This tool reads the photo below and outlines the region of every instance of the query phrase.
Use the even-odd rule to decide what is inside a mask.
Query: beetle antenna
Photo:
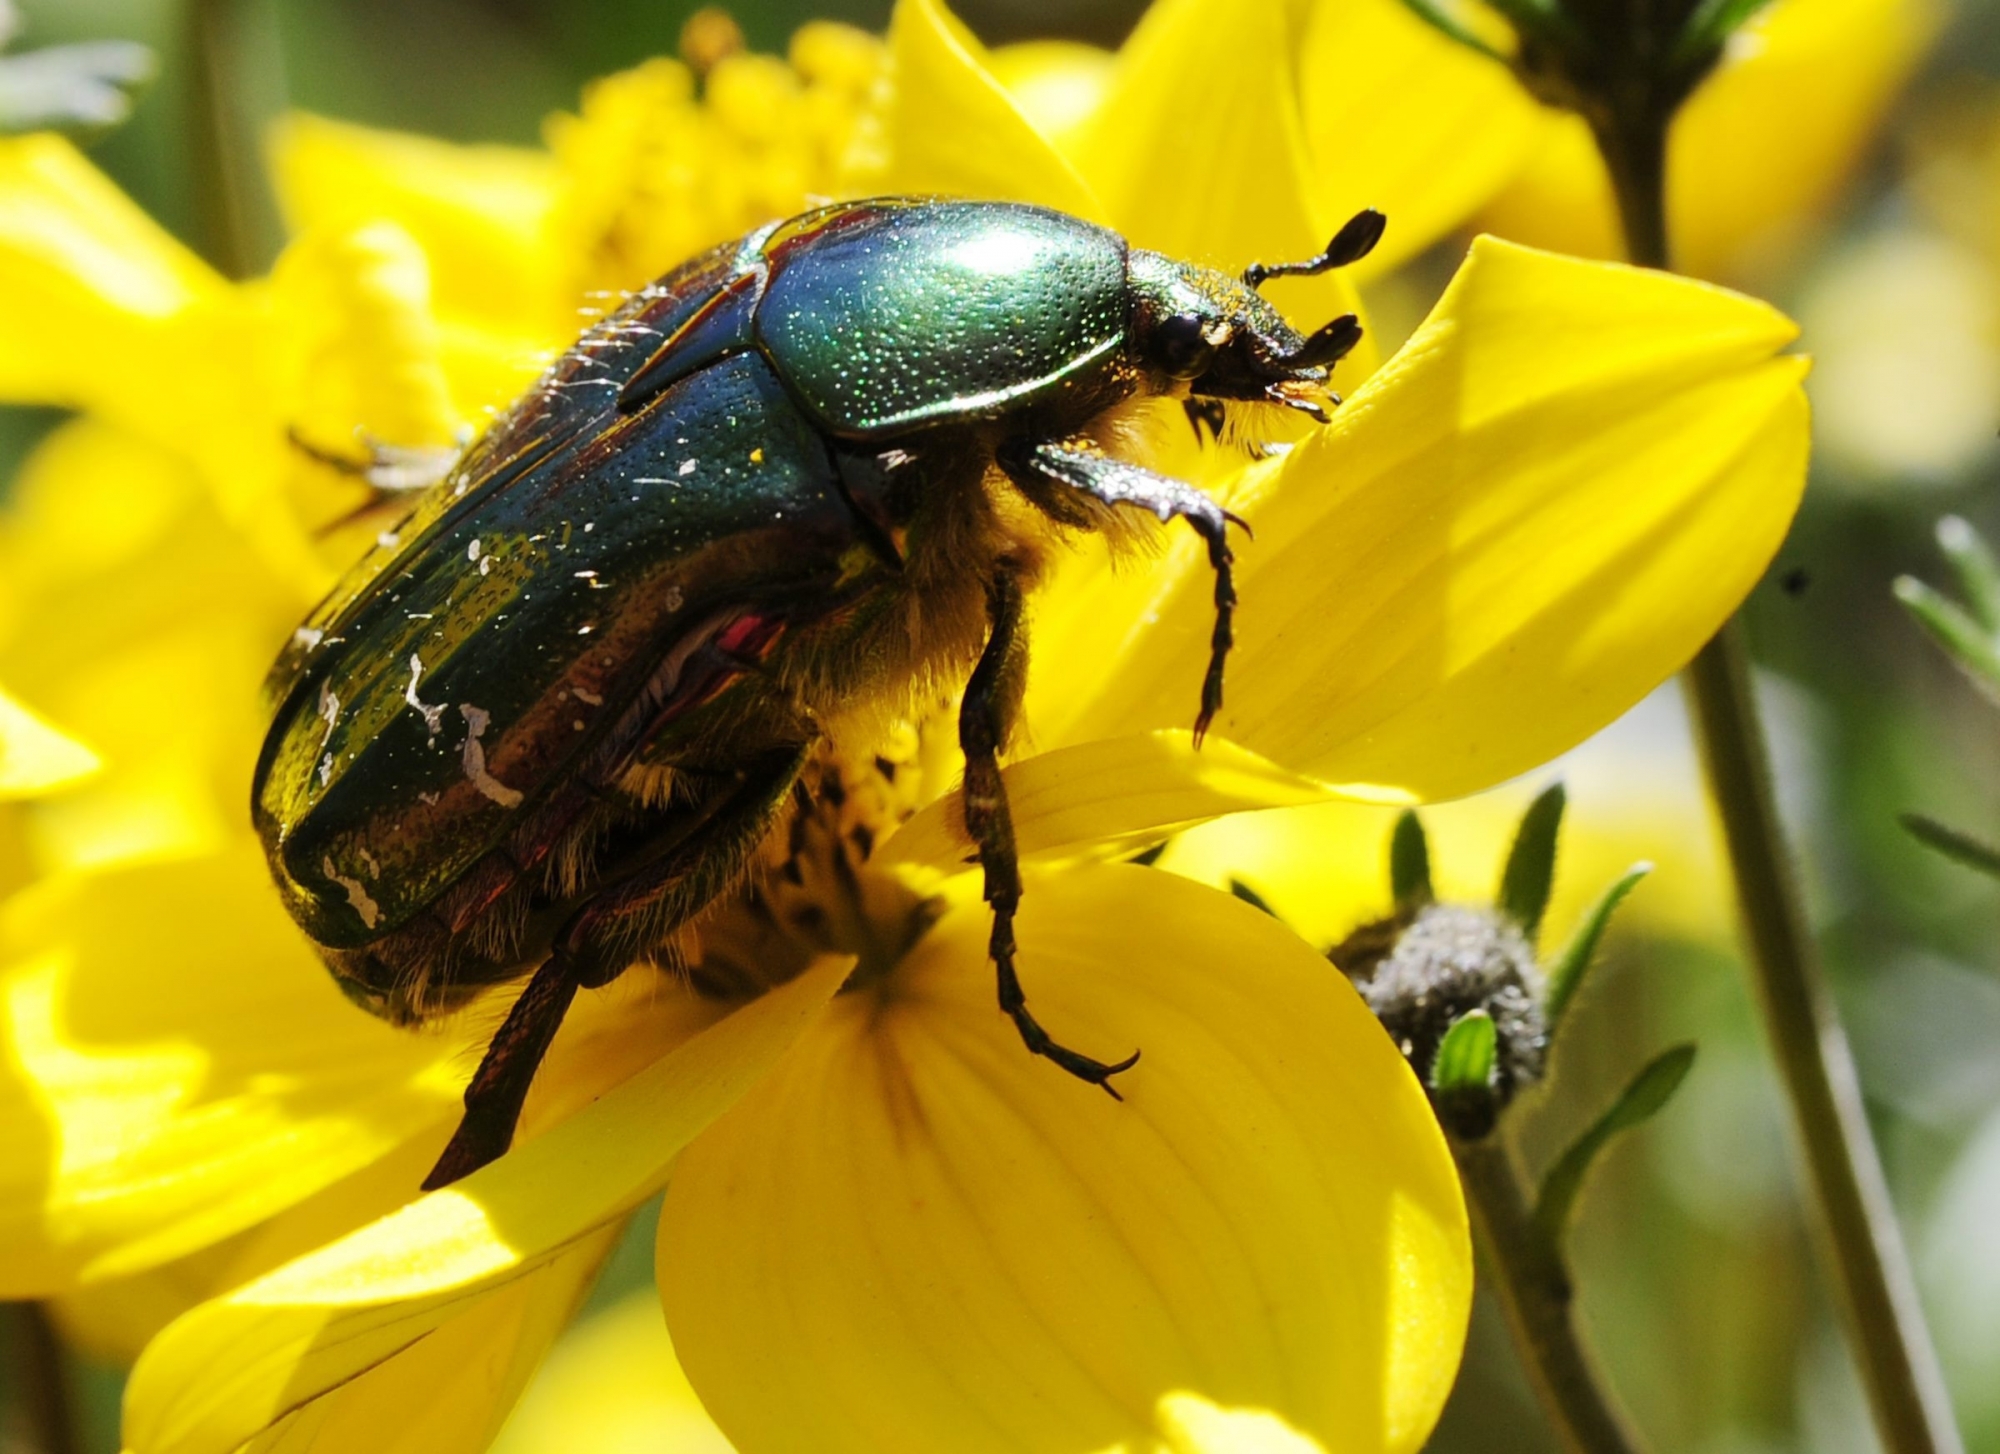
[[[1369,207],[1357,213],[1342,226],[1320,254],[1304,261],[1269,265],[1254,263],[1245,268],[1242,277],[1248,287],[1256,289],[1271,278],[1285,276],[1313,276],[1357,262],[1371,252],[1379,241],[1386,227],[1386,215]]]
[[[1340,314],[1317,330],[1292,354],[1283,360],[1290,368],[1329,367],[1347,356],[1360,341],[1364,332],[1355,314]]]

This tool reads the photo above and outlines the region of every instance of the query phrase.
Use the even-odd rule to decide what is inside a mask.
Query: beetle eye
[[[1204,320],[1192,315],[1173,315],[1160,322],[1157,333],[1160,361],[1170,375],[1177,378],[1193,378],[1206,370],[1212,359],[1215,349],[1206,336]]]

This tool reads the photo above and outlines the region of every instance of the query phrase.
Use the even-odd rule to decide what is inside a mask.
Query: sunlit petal
[[[1816,223],[1861,157],[1883,113],[1935,36],[1941,19],[1935,0],[1777,0],[1731,40],[1723,63],[1686,104],[1674,123],[1669,155],[1668,216],[1678,266],[1696,275],[1733,278],[1764,273]],[[1616,214],[1603,165],[1581,120],[1555,117],[1530,165],[1481,217],[1483,226],[1516,240],[1592,257],[1623,256]]]
[[[1518,172],[1546,125],[1542,109],[1529,98],[1505,66],[1446,37],[1399,0],[1326,0],[1310,8],[1301,56],[1299,91],[1305,136],[1312,155],[1312,198],[1320,228],[1330,229],[1364,207],[1375,207],[1390,219],[1380,246],[1356,268],[1362,276],[1385,271],[1418,253],[1464,222]]]
[[[1296,63],[1298,38],[1289,7],[1255,0],[1158,0],[1119,53],[1109,90],[1080,149],[1079,163],[1108,210],[1109,220],[1136,245],[1235,272],[1254,261],[1275,262],[1312,257],[1325,245],[1334,225],[1313,211],[1314,190],[1295,89],[1286,80]],[[1297,323],[1316,324],[1342,311],[1359,311],[1351,286],[1339,273],[1311,280],[1280,279],[1266,290]],[[1342,369],[1345,378],[1363,377],[1373,366],[1372,354],[1361,351]]]
[[[887,984],[845,995],[769,1078],[684,1155],[662,1210],[658,1262],[669,1325],[689,1376],[717,1421],[743,1451],[1151,1451],[1167,1443],[1173,1401],[1192,1394],[1228,1409],[1261,1410],[1341,1451],[1416,1448],[1430,1429],[1457,1362],[1469,1295],[1470,1265],[1456,1179],[1422,1092],[1346,981],[1280,925],[1245,905],[1153,870],[1111,864],[1032,878],[1019,923],[1022,973],[1036,1012],[1061,1040],[1103,1055],[1144,1048],[1118,1103],[1028,1055],[994,1004],[983,907],[960,909],[931,930]]]
[[[562,325],[560,288],[570,268],[553,256],[546,233],[559,182],[554,162],[545,152],[501,146],[459,146],[426,137],[359,126],[295,112],[274,128],[271,143],[274,180],[289,223],[295,231],[351,232],[379,219],[393,221],[414,237],[427,256],[441,307],[491,327],[508,324],[533,331]]]
[[[850,967],[831,960],[713,1025],[562,1124],[483,1169],[191,1312],[160,1335],[135,1367],[127,1398],[127,1444],[137,1454],[224,1454],[295,1417],[353,1419],[353,1427],[381,1428],[423,1382],[415,1372],[394,1375],[382,1392],[351,1406],[341,1393],[351,1380],[455,1327],[443,1341],[476,1337],[480,1322],[502,1316],[510,1299],[537,1299],[536,1274],[565,1259],[588,1260],[607,1226],[659,1187],[675,1154],[752,1085],[817,1016]],[[421,1351],[416,1363],[395,1366],[414,1370],[432,1366]]]
[[[91,748],[61,730],[0,689],[0,800],[36,796],[65,787],[96,772],[102,763]]]
[[[884,124],[892,169],[880,180],[887,189],[1038,203],[1103,221],[1103,206],[1048,138],[1037,130],[991,70],[983,45],[939,0],[900,0],[892,17],[889,38],[895,82]]]
[[[1108,95],[1116,61],[1112,53],[1095,46],[1064,40],[1037,40],[996,47],[986,55],[987,66],[1032,125],[1064,155],[1074,155],[1084,141],[1086,130]]]
[[[1807,438],[1801,359],[1777,356],[1795,329],[1767,305],[1670,275],[1560,258],[1484,238],[1423,329],[1323,428],[1287,456],[1259,500],[1243,502],[1257,537],[1238,548],[1237,644],[1218,733],[1297,772],[1403,788],[1420,799],[1462,795],[1542,763],[1614,718],[1690,657],[1750,589],[1783,536],[1802,490]],[[1156,624],[1120,657],[1099,661],[1090,682],[1031,686],[1029,719],[1047,746],[1185,721],[1213,623],[1206,564],[1174,551],[1163,568],[1183,572],[1172,596],[1156,596]]]
[[[270,894],[262,861],[249,851],[206,860],[148,865],[49,883],[11,905],[6,919],[5,1062],[0,1065],[0,1284],[11,1297],[51,1289],[73,1274],[112,1276],[157,1265],[234,1234],[336,1181],[453,1113],[462,1072],[442,1063],[452,1044],[396,1031],[347,1004]]]

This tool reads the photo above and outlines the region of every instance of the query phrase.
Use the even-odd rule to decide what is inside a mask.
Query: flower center
[[[800,975],[814,960],[829,954],[855,955],[859,961],[850,984],[872,983],[888,973],[944,911],[942,901],[918,892],[897,874],[870,865],[875,847],[921,806],[924,774],[917,731],[903,727],[864,759],[825,747],[806,765],[786,807],[756,852],[748,880],[701,919],[689,957],[690,981],[703,993],[731,999],[754,995]]]

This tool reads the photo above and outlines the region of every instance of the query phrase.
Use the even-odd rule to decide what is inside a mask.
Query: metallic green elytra
[[[1018,875],[999,769],[1026,662],[1021,603],[1064,530],[1101,528],[1117,506],[1188,521],[1205,539],[1216,574],[1216,627],[1196,732],[1218,711],[1234,603],[1226,513],[1194,488],[1115,457],[1111,424],[1131,400],[1177,397],[1211,424],[1222,400],[1283,405],[1322,418],[1330,367],[1360,338],[1352,315],[1302,337],[1254,289],[1268,275],[1325,271],[1364,254],[1382,231],[1379,214],[1362,213],[1316,258],[1233,277],[1136,249],[1102,227],[1031,206],[891,198],[821,208],[690,260],[592,327],[462,458],[299,629],[272,672],[275,715],[253,782],[253,814],[285,904],[358,1003],[401,1022],[448,1010],[480,987],[533,973],[466,1092],[466,1119],[426,1185],[443,1185],[504,1152],[532,1074],[574,995],[652,954],[741,879],[811,755],[937,679],[963,679],[964,821],[984,869],[1002,1003],[1030,1050],[1103,1087],[1122,1069],[1058,1045],[1030,1015],[1013,964]]]

